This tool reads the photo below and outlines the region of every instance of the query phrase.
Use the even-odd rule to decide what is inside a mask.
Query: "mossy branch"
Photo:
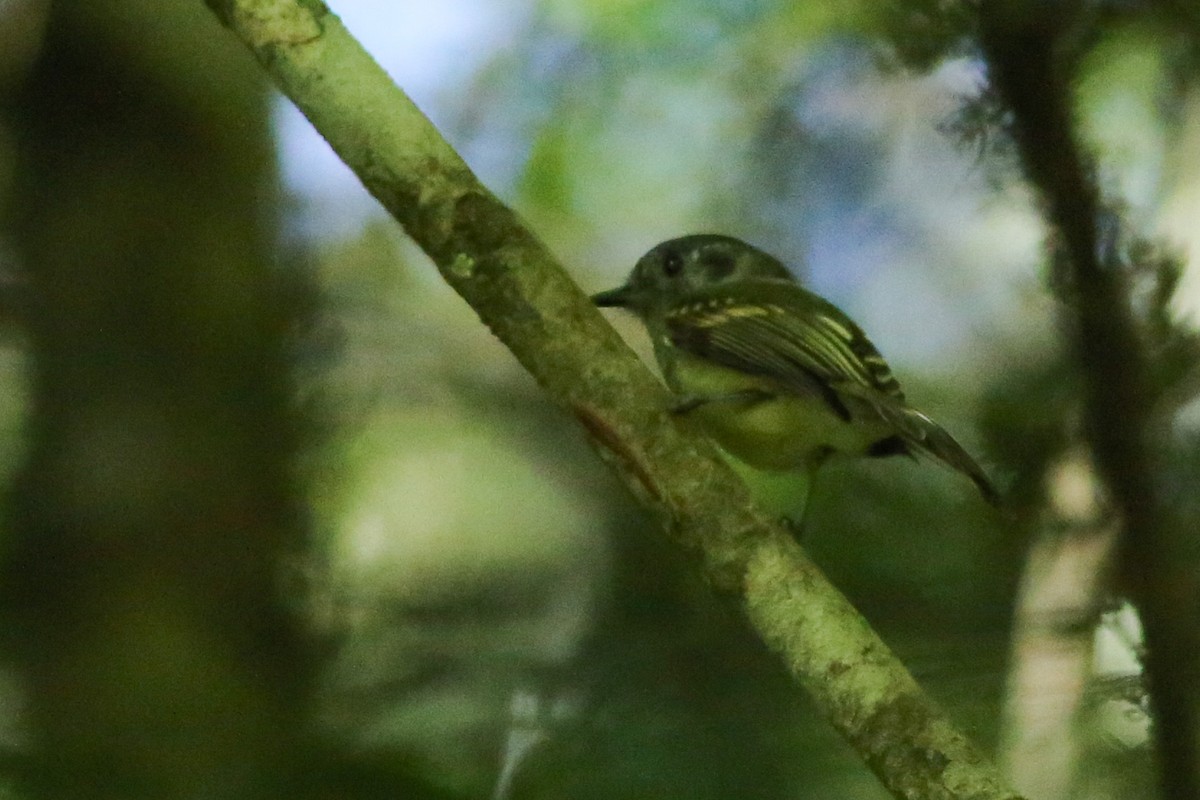
[[[445,278],[557,403],[572,413],[633,492],[661,516],[673,539],[700,556],[706,576],[718,590],[738,596],[757,630],[896,797],[1016,799],[981,752],[938,710],[890,651],[777,522],[753,506],[748,490],[706,441],[680,430],[666,410],[670,401],[663,387],[608,325],[558,263],[514,213],[484,188],[432,125],[319,0],[207,0],[220,19],[248,45],[261,64],[374,195],[433,260]]]

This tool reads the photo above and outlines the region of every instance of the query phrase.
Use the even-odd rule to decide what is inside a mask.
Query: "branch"
[[[662,517],[673,539],[700,556],[707,579],[720,591],[739,596],[754,626],[896,797],[953,798],[1016,798],[976,747],[947,720],[847,601],[836,591],[783,528],[753,505],[747,490],[707,441],[681,431],[667,411],[669,399],[660,382],[644,367],[530,231],[480,183],[431,124],[319,0],[207,0],[223,22],[235,32],[369,190],[431,257],[445,278],[559,404],[574,415],[632,491]]]
[[[1040,192],[1057,251],[1064,260],[1064,276],[1073,318],[1074,347],[1084,375],[1086,427],[1098,466],[1123,525],[1116,558],[1124,587],[1140,610],[1147,645],[1146,670],[1149,680],[1165,794],[1170,798],[1200,798],[1200,707],[1196,688],[1200,683],[1200,618],[1195,611],[1200,590],[1191,560],[1179,558],[1157,481],[1159,421],[1154,415],[1150,360],[1139,334],[1130,301],[1127,269],[1114,254],[1111,212],[1105,212],[1089,162],[1076,140],[1071,89],[1080,33],[1073,27],[1085,12],[1072,4],[1041,4],[1019,1],[984,3],[980,31],[992,84],[1013,115],[1013,132],[1027,176]]]

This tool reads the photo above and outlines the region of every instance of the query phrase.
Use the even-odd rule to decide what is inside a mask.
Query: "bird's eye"
[[[670,251],[663,256],[662,269],[665,276],[670,278],[676,276],[682,271],[683,265],[683,258],[678,252]]]

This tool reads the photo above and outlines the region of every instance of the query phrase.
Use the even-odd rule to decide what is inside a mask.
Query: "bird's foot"
[[[785,514],[780,517],[779,522],[793,537],[798,542],[802,542],[804,534],[806,530],[806,521],[803,517],[798,520],[789,515]]]

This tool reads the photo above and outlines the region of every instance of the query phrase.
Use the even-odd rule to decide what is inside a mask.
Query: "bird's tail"
[[[943,428],[923,413],[906,407],[903,411],[907,425],[902,426],[904,437],[914,450],[933,457],[970,478],[988,503],[998,507],[1000,503],[1000,494],[985,472],[964,448]]]

